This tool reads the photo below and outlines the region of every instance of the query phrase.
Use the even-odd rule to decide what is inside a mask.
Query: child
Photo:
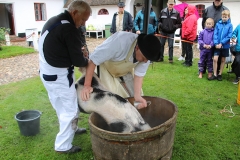
[[[235,51],[236,51],[234,55],[235,56],[234,60],[232,64],[232,70],[234,74],[235,72],[236,78],[233,82],[233,84],[238,84],[240,76],[240,23],[235,29],[233,32],[232,36],[232,40],[235,44],[236,42]],[[236,39],[237,37],[237,41]]]
[[[197,32],[197,18],[195,14],[196,7],[192,5],[188,5],[186,12],[187,12],[186,17],[182,24],[182,36],[183,40],[186,40],[184,44],[185,46],[186,51],[186,55],[184,65],[187,67],[193,66],[192,65],[193,52],[192,48],[193,42],[196,38]]]
[[[230,20],[230,12],[229,10],[225,10],[223,11],[222,12],[222,17],[217,23],[214,30],[214,34],[213,39],[215,47],[216,48],[214,52],[213,65],[214,74],[209,78],[207,79],[212,80],[218,79],[216,80],[221,81],[222,81],[222,72],[224,68],[226,56],[227,57],[229,56],[230,40],[230,39],[232,36],[233,27]],[[221,56],[222,56],[220,68],[218,76],[217,74],[217,65],[218,57]]]
[[[212,54],[214,45],[213,41],[214,25],[214,21],[212,18],[208,18],[205,23],[205,29],[201,31],[198,38],[198,42],[200,47],[200,59],[198,63],[199,70],[199,74],[198,78],[202,78],[204,70],[205,65],[205,61],[206,61],[208,70],[208,77],[209,79],[212,75],[213,69],[213,65]]]

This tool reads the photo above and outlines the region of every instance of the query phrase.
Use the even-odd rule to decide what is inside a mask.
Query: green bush
[[[2,45],[5,44],[5,36],[6,32],[9,32],[11,30],[9,28],[1,27],[0,28],[0,50],[2,50]]]

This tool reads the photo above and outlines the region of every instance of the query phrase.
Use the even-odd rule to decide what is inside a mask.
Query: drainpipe
[[[149,15],[150,13],[150,7],[152,3],[152,0],[144,0],[145,7],[144,12],[144,16],[143,29],[143,33],[147,34],[148,30]]]

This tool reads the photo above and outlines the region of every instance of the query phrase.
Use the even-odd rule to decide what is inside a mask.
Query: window
[[[199,4],[200,5],[196,5],[196,7],[200,17],[202,18],[203,17],[203,13],[205,9],[205,5]]]
[[[98,15],[109,15],[109,14],[108,10],[104,9],[100,9],[102,10],[99,10]]]
[[[46,16],[46,7],[44,3],[34,3],[35,20],[38,21],[45,21],[47,19]]]

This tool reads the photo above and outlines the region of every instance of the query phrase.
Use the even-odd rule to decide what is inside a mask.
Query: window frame
[[[44,3],[34,3],[34,9],[35,21],[46,21],[47,19],[47,17],[46,14],[47,16],[46,11],[46,4]]]
[[[109,11],[107,9],[103,8],[98,11],[98,15],[109,15]],[[104,11],[102,13],[104,14],[100,14],[101,11]]]
[[[203,4],[198,4],[196,5],[195,5],[197,10],[199,14],[199,17],[202,18],[203,16],[203,12],[205,9],[205,5]]]

